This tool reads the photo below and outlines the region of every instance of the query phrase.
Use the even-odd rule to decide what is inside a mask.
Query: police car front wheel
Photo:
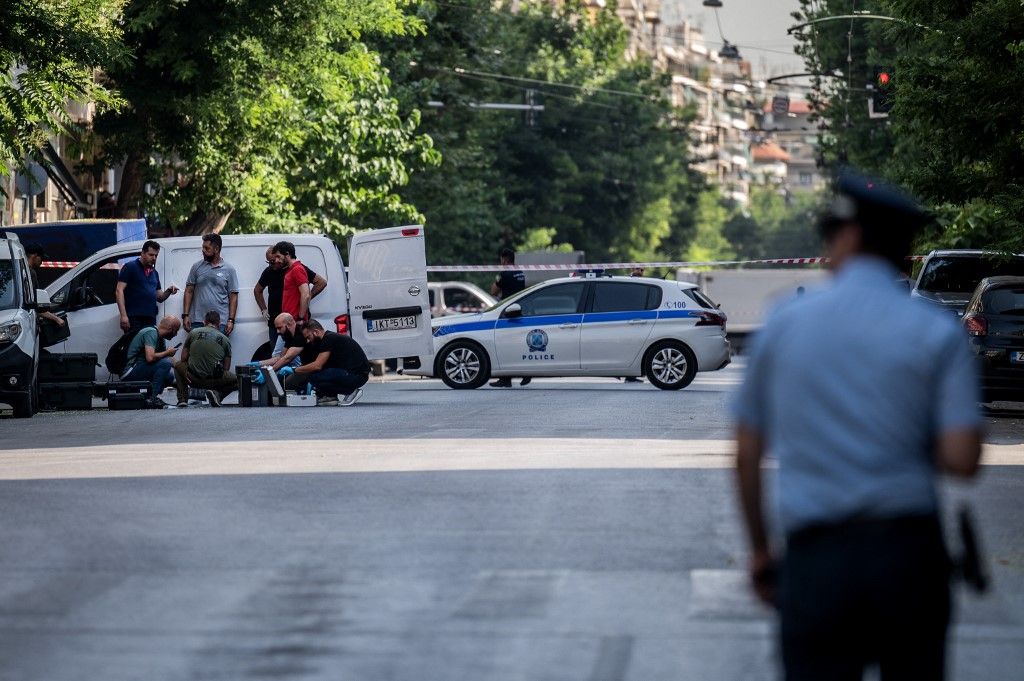
[[[664,390],[676,390],[684,388],[692,382],[697,368],[696,359],[692,351],[682,343],[671,341],[665,341],[656,344],[649,349],[645,355],[643,368],[645,374],[653,385]]]
[[[474,389],[480,387],[486,383],[490,376],[490,361],[485,351],[477,344],[464,341],[456,341],[445,348],[437,359],[437,370],[434,375],[439,375],[445,384],[454,389]]]

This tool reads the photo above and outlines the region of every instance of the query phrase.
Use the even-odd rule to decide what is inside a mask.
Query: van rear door
[[[426,271],[424,230],[422,226],[406,226],[362,232],[353,236],[349,250],[349,290],[352,337],[360,344],[369,359],[397,358],[414,356],[423,357],[434,353]]]

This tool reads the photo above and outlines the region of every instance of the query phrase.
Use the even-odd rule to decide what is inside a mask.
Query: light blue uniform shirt
[[[982,421],[978,405],[980,393],[974,360],[965,335],[953,315],[911,298],[897,282],[897,271],[879,258],[859,257],[848,261],[828,286],[783,303],[770,316],[753,343],[747,373],[733,408],[739,423],[762,433],[768,450],[779,460],[777,501],[784,530],[790,532],[813,524],[835,522],[857,517],[883,518],[937,511],[935,440],[944,431],[980,427]]]

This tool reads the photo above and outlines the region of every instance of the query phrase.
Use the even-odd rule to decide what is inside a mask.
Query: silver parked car
[[[428,282],[429,299],[432,316],[438,317],[456,314],[480,312],[489,308],[496,304],[497,300],[477,286],[471,283],[458,281],[448,281],[444,282]]]

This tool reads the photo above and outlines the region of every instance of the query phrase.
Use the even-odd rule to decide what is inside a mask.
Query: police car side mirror
[[[513,303],[505,308],[502,316],[509,318],[522,317],[522,311],[521,306],[517,303]]]

